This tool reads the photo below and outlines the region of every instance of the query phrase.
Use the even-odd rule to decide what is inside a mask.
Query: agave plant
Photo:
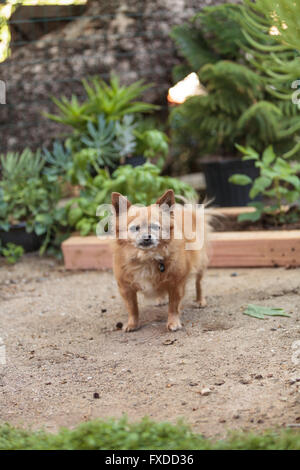
[[[73,162],[72,159],[72,152],[70,148],[58,141],[54,142],[52,151],[47,150],[49,149],[44,148],[44,153],[45,161],[49,165],[45,167],[44,172],[46,174],[53,178],[55,178],[64,174],[71,168]]]
[[[48,114],[46,116],[55,121],[70,126],[76,130],[83,131],[86,129],[87,123],[91,122],[97,124],[98,117],[101,113],[109,120],[117,120],[122,118],[127,114],[147,113],[159,108],[159,107],[151,104],[135,100],[151,85],[144,85],[143,81],[138,81],[128,86],[121,86],[116,75],[112,75],[109,84],[98,78],[93,78],[90,82],[86,80],[81,81],[87,95],[87,99],[81,104],[76,96],[73,94],[70,100],[63,96],[60,100],[53,98],[53,100],[60,112],[58,115]]]
[[[5,155],[0,155],[0,160],[3,180],[16,182],[22,180],[22,181],[26,180],[30,178],[39,177],[43,168],[45,164],[45,160],[38,149],[37,153],[33,153],[29,148],[25,148],[22,153],[17,153],[9,152]]]
[[[115,131],[116,124],[112,121],[107,122],[104,115],[99,115],[97,119],[97,128],[92,122],[88,122],[87,127],[87,134],[80,138],[80,142],[84,145],[86,149],[93,149],[94,153],[97,158],[97,162],[99,166],[108,166],[112,167],[115,166],[115,161],[119,160],[120,156],[114,146],[114,141],[116,136]]]
[[[137,143],[136,142],[136,138],[134,134],[134,131],[137,125],[134,121],[133,115],[125,115],[121,121],[116,121],[115,128],[116,141],[114,143],[114,147],[119,154],[122,160],[127,156],[131,155],[135,152]]]

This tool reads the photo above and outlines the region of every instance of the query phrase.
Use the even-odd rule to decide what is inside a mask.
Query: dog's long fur
[[[114,245],[114,273],[118,284],[119,290],[127,308],[129,316],[125,331],[131,331],[138,328],[139,316],[137,297],[137,292],[141,292],[148,296],[162,297],[168,294],[169,300],[169,306],[167,326],[168,330],[175,331],[181,328],[180,315],[180,305],[185,292],[186,281],[191,273],[196,273],[196,302],[199,307],[204,307],[206,303],[201,288],[201,282],[203,274],[208,262],[207,250],[208,246],[208,236],[210,229],[210,219],[209,210],[205,215],[202,226],[204,239],[200,249],[186,250],[186,243],[194,243],[197,237],[191,238],[191,234],[184,233],[182,219],[183,211],[190,211],[193,232],[196,228],[196,214],[197,208],[186,209],[181,205],[175,205],[175,198],[173,190],[167,190],[154,206],[140,207],[132,206],[128,200],[118,193],[112,193],[112,203],[116,211],[117,218],[116,231],[116,239]],[[125,228],[129,233],[134,232],[128,239],[122,239],[119,221],[120,215],[120,200],[127,208],[127,224]],[[173,208],[171,215],[170,237],[163,239],[162,234],[165,229],[163,219],[163,208],[167,206]],[[146,228],[147,234],[139,233],[145,225],[148,224]],[[181,233],[181,239],[176,239],[175,234]],[[151,220],[158,223],[149,225],[151,212]],[[146,242],[154,244],[144,246]],[[153,234],[149,241],[149,233]]]

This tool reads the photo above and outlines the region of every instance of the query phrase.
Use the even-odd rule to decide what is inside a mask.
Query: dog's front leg
[[[174,288],[169,291],[169,309],[168,314],[167,329],[170,331],[175,331],[182,328],[182,326],[180,320],[180,304],[184,294],[184,288],[182,287],[176,287],[178,288]]]
[[[137,292],[133,289],[126,287],[128,286],[119,285],[119,290],[127,308],[128,314],[128,321],[127,326],[123,329],[127,332],[133,331],[138,328],[139,319],[139,315],[137,297]]]

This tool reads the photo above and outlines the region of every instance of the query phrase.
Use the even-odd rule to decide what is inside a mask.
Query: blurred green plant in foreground
[[[59,450],[145,450],[149,449],[156,450],[267,450],[300,450],[300,434],[298,430],[281,429],[266,431],[262,433],[250,432],[239,432],[229,433],[225,439],[220,440],[204,438],[201,434],[196,434],[187,426],[180,421],[176,425],[166,422],[153,422],[147,418],[135,423],[129,423],[126,417],[118,421],[113,419],[82,423],[74,429],[63,428],[57,433],[48,433],[44,431],[29,431],[16,428],[6,425],[0,427],[0,450],[7,450]]]

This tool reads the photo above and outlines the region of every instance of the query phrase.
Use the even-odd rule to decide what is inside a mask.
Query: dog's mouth
[[[138,240],[137,247],[144,250],[153,248],[157,246],[158,245],[158,241],[157,238],[150,235],[146,236],[143,236],[142,238]]]
[[[142,249],[148,249],[155,246],[155,242],[154,244],[153,240],[144,240],[138,243],[138,247]]]

